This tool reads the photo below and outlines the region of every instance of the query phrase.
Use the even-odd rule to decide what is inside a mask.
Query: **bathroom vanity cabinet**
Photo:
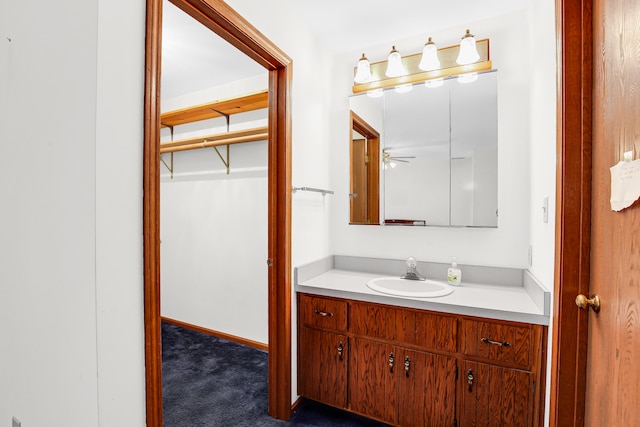
[[[543,378],[543,357],[546,330],[544,326],[479,318],[299,293],[298,298],[298,393],[302,396],[395,425],[406,426],[541,426]]]
[[[307,304],[307,309],[299,311],[299,325],[305,325],[305,333],[298,334],[299,348],[305,354],[298,357],[298,370],[306,374],[298,379],[298,389],[303,391],[305,397],[342,408],[347,406],[347,363],[349,355],[348,337],[344,334],[347,329],[347,305],[346,301],[331,299],[310,297]],[[303,300],[308,301],[305,296]]]

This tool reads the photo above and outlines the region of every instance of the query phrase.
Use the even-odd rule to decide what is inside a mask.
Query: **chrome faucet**
[[[410,257],[406,259],[407,271],[405,275],[401,278],[411,280],[418,280],[423,281],[427,279],[417,271],[417,261],[414,257]]]

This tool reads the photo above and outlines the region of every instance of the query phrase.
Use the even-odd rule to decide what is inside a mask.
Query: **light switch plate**
[[[548,204],[549,198],[547,197],[546,196],[543,200],[543,207],[542,205],[543,213],[543,221],[544,223],[548,223]]]

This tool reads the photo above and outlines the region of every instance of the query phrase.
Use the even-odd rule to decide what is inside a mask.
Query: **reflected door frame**
[[[350,110],[350,224],[380,224],[379,206],[380,202],[380,181],[379,177],[380,153],[380,133],[354,112]],[[354,131],[363,136],[363,140],[353,138]]]

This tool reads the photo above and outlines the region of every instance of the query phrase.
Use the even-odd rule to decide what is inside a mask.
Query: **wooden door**
[[[347,376],[348,342],[346,336],[304,327],[300,329],[299,340],[298,371],[304,374],[298,377],[298,393],[303,396],[332,405],[344,408],[347,403]]]
[[[609,201],[611,181],[609,169],[619,161],[625,151],[634,150],[634,158],[639,158],[640,98],[637,92],[640,85],[640,64],[638,50],[640,3],[632,0],[557,0],[560,36],[559,136],[558,205],[556,245],[556,282],[550,426],[613,426],[640,425],[640,411],[636,408],[640,397],[640,220],[637,203],[621,212],[612,212]],[[602,308],[599,313],[577,309],[574,301],[577,293],[600,295]]]
[[[402,362],[398,353],[398,349],[392,346],[364,339],[354,338],[351,353],[352,357],[350,360],[351,374],[350,402],[354,411],[396,425],[398,421],[398,394],[397,371],[402,368]]]
[[[613,212],[610,205],[611,183],[610,168],[622,160],[624,151],[634,150],[634,159],[640,159],[640,48],[638,42],[640,35],[640,3],[636,0],[594,0],[594,55],[592,205],[590,293],[602,297],[602,308],[599,313],[589,312],[589,334],[587,355],[585,426],[640,426],[640,411],[638,407],[640,400],[640,205],[635,205],[620,212]]]

